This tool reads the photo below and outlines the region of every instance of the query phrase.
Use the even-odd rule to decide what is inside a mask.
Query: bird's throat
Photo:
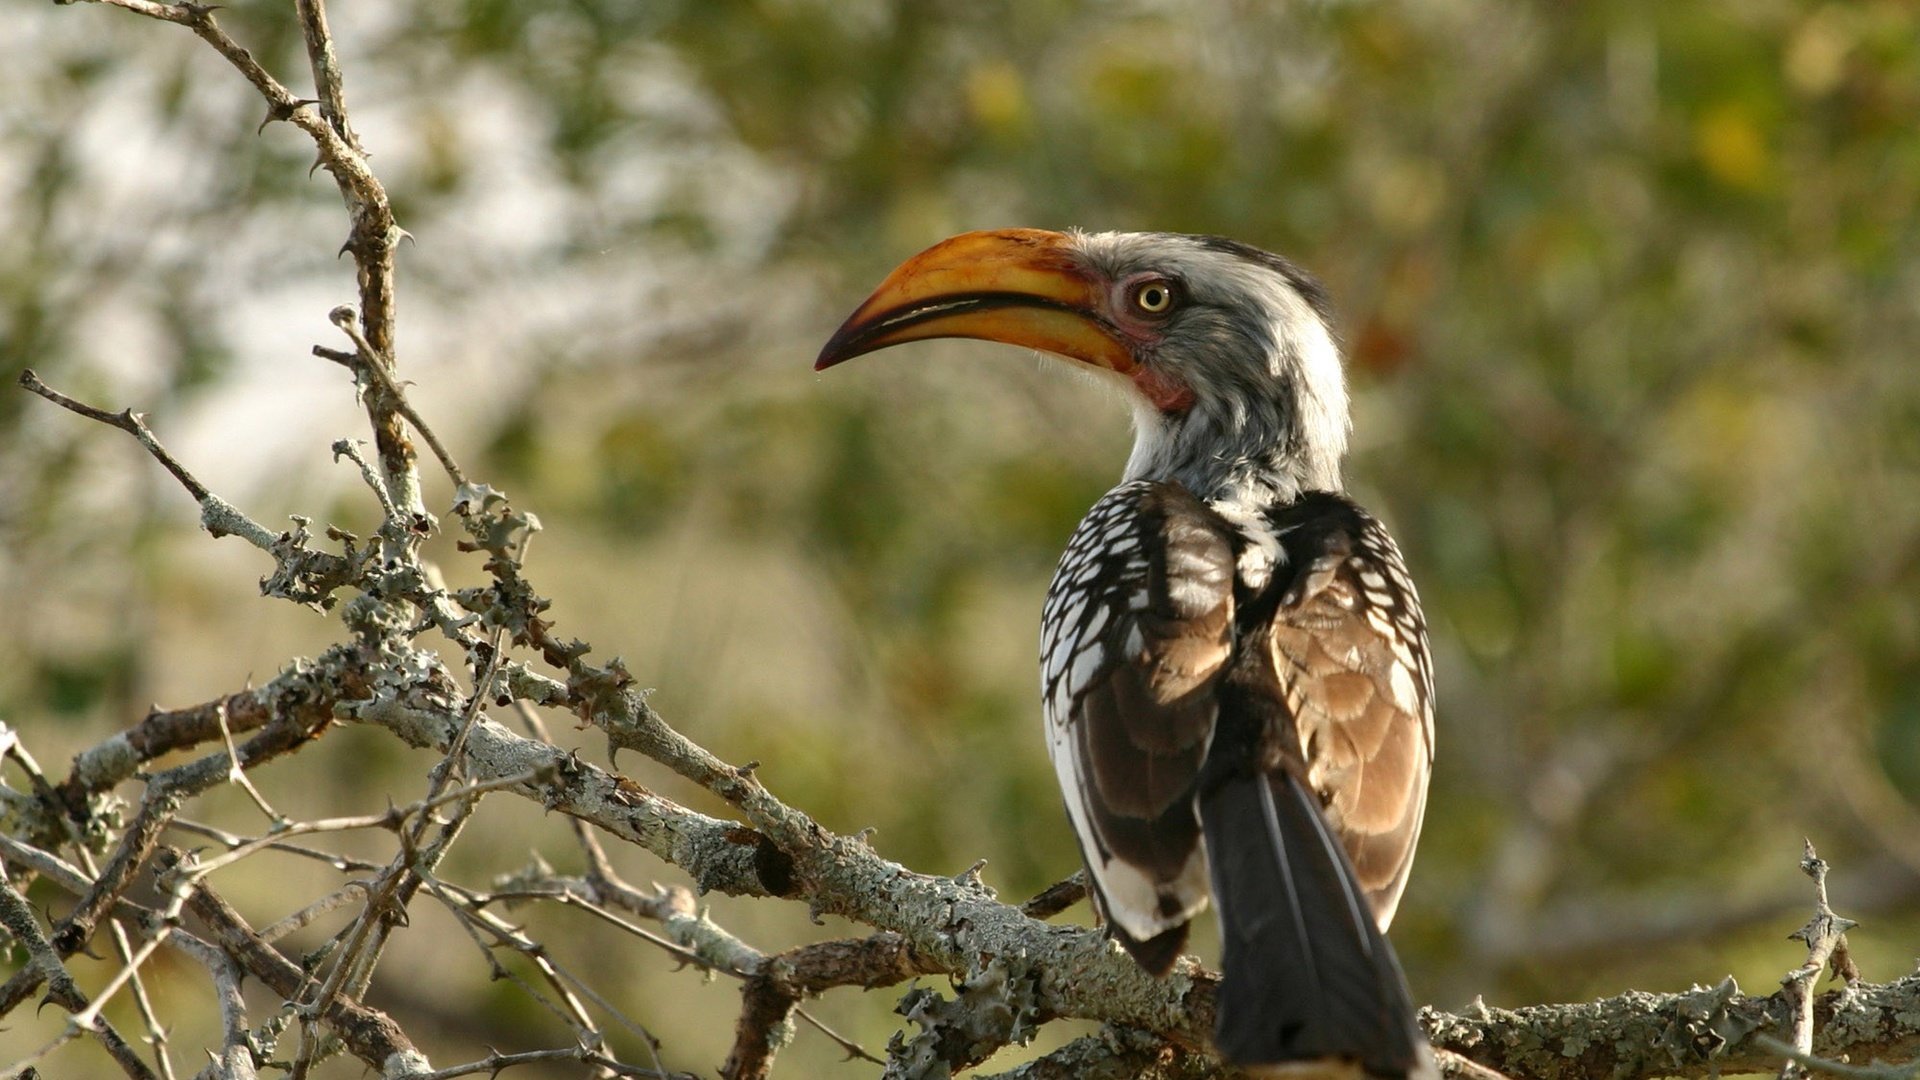
[[[1185,413],[1195,404],[1195,394],[1191,387],[1181,380],[1149,366],[1142,365],[1135,368],[1131,375],[1131,379],[1136,388],[1151,405],[1163,413]]]

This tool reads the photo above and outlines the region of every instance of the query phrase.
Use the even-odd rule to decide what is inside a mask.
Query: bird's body
[[[1060,234],[1014,230],[958,236],[903,264],[827,345],[820,366],[902,341],[964,335],[1029,345],[1115,373],[1131,390],[1137,438],[1122,482],[1096,503],[1070,539],[1042,608],[1041,685],[1049,748],[1087,867],[1091,895],[1115,937],[1145,969],[1164,975],[1185,945],[1190,920],[1212,900],[1221,909],[1224,979],[1215,1039],[1228,1059],[1244,1064],[1335,1063],[1394,1078],[1432,1071],[1386,931],[1399,901],[1420,830],[1433,751],[1431,675],[1419,602],[1394,544],[1380,523],[1339,492],[1348,402],[1323,292],[1288,261],[1227,240],[1159,234]]]
[[[1186,941],[1188,922],[1216,897],[1226,934],[1221,1049],[1240,1062],[1379,1049],[1376,1071],[1389,1074],[1409,1049],[1375,1034],[1411,1009],[1395,961],[1380,934],[1397,906],[1420,827],[1431,747],[1426,660],[1419,612],[1392,541],[1376,521],[1343,496],[1315,491],[1236,525],[1176,484],[1129,480],[1100,500],[1073,535],[1043,611],[1042,677],[1049,746],[1103,916],[1143,967],[1164,974]],[[1293,1039],[1259,1017],[1325,1013]],[[1363,998],[1356,1017],[1339,1015],[1337,983]],[[1287,975],[1266,979],[1248,966]]]

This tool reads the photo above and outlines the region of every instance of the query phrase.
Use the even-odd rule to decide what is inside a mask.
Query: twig
[[[275,840],[262,845],[262,849],[290,854],[321,862],[341,872],[376,872],[382,865],[359,860],[349,859],[334,853]],[[257,838],[244,837],[203,823],[176,817],[169,827],[211,839],[230,849],[254,843]]]
[[[169,1039],[167,1027],[158,1014],[144,980],[133,965],[133,952],[126,930],[117,919],[110,918],[107,923],[114,942],[116,954],[132,971],[132,991],[137,1010],[147,1031],[146,1041],[153,1047],[155,1063],[162,1080],[176,1080],[167,1048]]]
[[[169,453],[146,425],[144,416],[129,409],[113,413],[83,403],[49,387],[32,369],[25,369],[18,376],[18,385],[76,414],[119,429],[133,436],[187,491],[200,506],[202,527],[216,538],[227,535],[239,536],[264,551],[273,552],[275,537],[272,533],[208,490]]]
[[[139,968],[166,940],[173,928],[169,925],[161,925],[155,934],[149,937],[134,954],[108,982],[85,1008],[74,1014],[73,1022],[85,1029],[92,1030],[99,1018],[100,1011],[118,990],[134,977]]]
[[[766,961],[765,954],[726,931],[699,910],[693,895],[683,887],[656,885],[651,896],[633,887],[618,875],[590,826],[575,819],[572,824],[577,841],[588,861],[588,873],[584,879],[573,879],[593,905],[609,904],[660,922],[672,939],[667,943],[692,956],[695,964],[742,978],[760,971]],[[566,891],[573,892],[567,879],[559,879]]]
[[[571,1028],[583,1045],[599,1046],[604,1044],[602,1033],[586,1012],[585,1007],[562,980],[543,948],[519,931],[477,909],[465,908],[448,896],[445,884],[434,878],[426,881],[428,891],[454,914],[459,925],[489,964],[493,978],[511,981],[532,1000]],[[495,958],[489,945],[480,932],[483,928],[490,937],[527,956],[565,1005],[557,1004]]]
[[[541,774],[538,769],[523,773],[476,782],[380,814],[324,819],[301,822],[290,822],[266,836],[231,844],[230,850],[196,868],[192,876],[195,881],[203,879],[220,869],[249,857],[261,850],[279,846],[289,837],[362,830],[373,828],[397,829],[409,820],[423,818],[440,806],[463,801],[495,791],[506,790],[537,780]]]
[[[296,999],[302,1026],[302,1048],[294,1063],[292,1078],[304,1077],[313,1064],[321,1046],[315,1026],[342,1002],[348,980],[358,980],[356,969],[376,924],[386,922],[391,913],[405,911],[405,901],[397,898],[416,853],[409,834],[401,831],[401,849],[368,891],[365,905],[345,934],[345,943],[336,951],[331,969],[310,998]],[[366,978],[371,978],[371,965],[361,970]],[[465,821],[464,813],[456,820]]]
[[[94,0],[156,19],[186,26],[215,49],[247,79],[268,103],[267,122],[285,120],[304,130],[316,145],[320,162],[334,178],[354,224],[346,246],[355,261],[366,335],[381,355],[392,355],[395,336],[396,282],[394,253],[403,231],[397,226],[385,188],[369,166],[348,121],[329,29],[317,3],[302,10],[302,26],[321,101],[297,97],[216,23],[213,7],[195,3],[167,4],[146,0]],[[412,449],[405,438],[389,395],[379,387],[367,398],[367,409],[389,488],[398,504],[417,512],[420,505],[418,478],[414,471]]]
[[[452,743],[430,777],[429,798],[434,796],[460,766],[472,729],[480,717],[484,704],[489,700],[504,657],[501,648],[503,629],[496,629],[490,641],[484,665],[477,675],[462,717],[461,726]]]
[[[714,962],[700,952],[664,937],[621,917],[556,878],[542,885],[535,884],[483,893],[457,889],[461,902],[476,911],[491,903],[539,899],[550,900],[585,912],[602,922],[659,948],[681,962],[711,972],[744,979],[749,973],[729,965]],[[760,955],[754,951],[756,965]]]
[[[235,746],[229,725],[225,703],[221,702],[215,709],[215,715],[228,756],[229,764],[228,779],[242,788],[268,820],[277,825],[287,820],[272,807],[247,776],[240,764],[240,758]]]
[[[575,989],[639,1037],[653,1055],[655,1068],[665,1070],[658,1057],[659,1042],[650,1032],[615,1007],[587,983],[553,962],[544,948],[520,931],[482,909],[486,896],[430,877],[426,882],[434,895],[453,912],[491,961],[491,954],[475,933],[478,928],[529,958],[568,1003],[582,1035],[598,1040],[598,1032],[586,1018],[573,994]],[[605,912],[598,912],[604,917],[674,951],[681,951],[670,942],[666,942]],[[554,1006],[509,972],[510,976],[538,1001],[557,1012]],[[698,954],[684,953],[684,959],[703,967],[708,966]],[[535,717],[536,728],[545,733]]]
[[[274,715],[276,694],[286,676],[271,683],[183,709],[163,710],[155,706],[139,723],[76,755],[67,779],[56,788],[61,802],[68,807],[83,806],[88,796],[106,790],[131,777],[141,764],[221,736],[221,720],[225,718],[227,734],[249,732],[265,724]]]
[[[190,891],[186,905],[206,924],[213,937],[243,969],[262,981],[285,1000],[296,1001],[311,978],[275,950],[259,941],[251,927],[229,904],[204,883]],[[329,1006],[325,1019],[358,1058],[384,1076],[429,1071],[431,1065],[393,1021],[383,1013],[353,1001],[335,1001]]]
[[[210,944],[176,926],[170,926],[166,914],[121,898],[113,905],[116,919],[125,918],[146,934],[153,934],[162,928],[169,928],[165,943],[209,968],[222,1003],[223,1015],[238,1002],[237,985],[229,986],[232,971],[224,954]],[[0,834],[0,862],[32,870],[75,896],[86,893],[93,881],[79,869],[51,854]],[[31,976],[38,975],[44,970],[42,963],[31,963],[19,974]],[[54,1000],[75,1001],[56,988],[52,993]],[[59,964],[57,954],[52,962]]]
[[[822,980],[802,992],[787,988],[820,978],[805,958],[856,943],[826,943],[770,958],[731,935],[698,910],[690,893],[675,886],[658,886],[648,895],[621,880],[589,827],[575,819],[573,828],[590,866],[586,878],[558,876],[543,867],[533,874],[516,875],[507,886],[485,894],[461,891],[466,902],[474,904],[521,899],[552,899],[578,908],[703,969],[748,981],[742,992],[745,1005],[763,999],[771,1012],[775,998],[779,1000],[777,1024],[792,1012],[838,1045],[849,1057],[881,1063],[873,1054],[797,1005],[803,995],[856,980],[869,987],[906,979],[921,971],[901,972],[897,979],[848,977],[845,981]],[[609,904],[661,922],[672,939],[653,933],[606,910]],[[533,731],[544,733],[544,724],[522,704],[522,715]],[[722,1076],[741,1076],[726,1066]],[[772,1045],[768,1046],[763,1056],[770,1064]]]
[[[200,526],[213,537],[238,536],[273,557],[277,572],[261,583],[264,593],[324,608],[332,603],[332,592],[356,579],[361,568],[357,561],[306,549],[305,520],[296,518],[297,529],[276,535],[206,488],[171,456],[146,427],[142,416],[127,409],[115,414],[90,406],[51,389],[30,369],[23,371],[17,381],[23,387],[74,413],[129,432],[177,478],[200,505]]]
[[[354,309],[342,305],[332,310],[329,319],[355,343],[361,368],[390,395],[395,407],[422,436],[456,486],[465,486],[468,482],[466,476],[431,428],[408,401],[392,374],[390,361],[372,345],[356,324]]]
[[[162,783],[150,787],[133,822],[124,830],[112,856],[87,892],[56,928],[53,940],[64,956],[85,948],[102,916],[129,885],[156,845],[167,820],[178,807],[177,797]]]
[[[1794,1052],[1781,1067],[1780,1080],[1802,1080],[1805,1074],[1803,1059],[1812,1055],[1814,1032],[1813,987],[1822,971],[1831,963],[1835,975],[1844,978],[1850,989],[1860,977],[1847,950],[1844,933],[1859,924],[1835,914],[1829,905],[1826,886],[1828,864],[1817,856],[1811,840],[1806,839],[1800,867],[1813,880],[1815,892],[1814,912],[1808,922],[1788,937],[1807,944],[1807,962],[1782,978],[1781,985],[1791,1009],[1790,1047]]]
[[[385,480],[361,454],[354,440],[348,439],[339,439],[332,444],[331,449],[336,459],[344,457],[354,462],[361,472],[363,480],[380,505],[384,521],[390,527],[396,526],[405,527],[401,512],[395,504]]]
[[[70,1021],[65,1031],[32,1056],[15,1062],[8,1072],[17,1076],[82,1032],[93,1034],[127,1075],[138,1080],[158,1080],[155,1074],[110,1023],[98,1015],[95,1005],[77,987],[48,938],[41,932],[30,906],[5,877],[0,874],[0,923],[14,940],[27,949],[35,981],[49,985],[49,998],[70,1012]]]
[[[446,794],[443,789],[461,752],[458,738],[429,775],[428,794],[411,830],[400,833],[402,849],[369,889],[364,907],[347,932],[346,943],[335,956],[333,968],[311,1001],[303,1007],[303,1048],[295,1062],[294,1077],[301,1077],[311,1066],[319,1045],[311,1030],[315,1018],[323,1015],[344,988],[357,995],[370,983],[389,936],[396,914],[405,911],[421,880],[452,845],[481,794],[530,782],[533,776],[490,778]],[[489,666],[481,675],[468,702],[460,740],[477,719],[500,654],[493,650]],[[435,843],[423,850],[420,844],[431,818],[430,810],[451,801],[460,808],[443,827]]]
[[[183,933],[176,933],[168,940],[172,946],[199,961],[209,972],[220,1009],[223,1037],[221,1052],[212,1056],[206,1080],[253,1080],[256,1076],[244,997],[240,989],[240,970],[228,955],[210,944]]]
[[[589,873],[584,883],[594,896],[607,898],[634,912],[663,920],[670,930],[677,929],[702,944],[691,953],[702,960],[716,952],[729,957],[726,968],[750,973],[755,980],[769,980],[769,958],[724,931],[703,914],[695,911],[691,897],[682,889],[656,885],[654,897],[647,896],[620,879],[590,826],[576,819],[573,824],[576,837],[588,859]],[[883,1063],[861,1045],[830,1027],[804,1008],[798,1008],[796,995],[787,1006],[807,1023],[839,1046],[851,1058]],[[518,704],[531,729],[544,735],[544,725],[523,701]],[[803,966],[788,953],[773,964],[784,976],[788,967]],[[748,987],[742,995],[754,992]],[[771,1061],[771,1046],[766,1059]]]
[[[584,996],[641,1040],[652,1056],[655,1068],[664,1072],[665,1068],[658,1055],[660,1042],[649,1030],[627,1016],[584,980],[580,979],[552,959],[545,947],[491,913],[457,903],[444,882],[429,877],[424,881],[432,893],[469,928],[469,933],[480,930],[528,958],[566,1003],[580,1035],[596,1045],[600,1034],[587,1016],[576,995]],[[490,951],[476,938],[476,943],[490,956]]]
[[[452,1080],[457,1077],[486,1073],[492,1077],[509,1067],[540,1062],[576,1060],[621,1077],[655,1078],[659,1080],[695,1080],[692,1074],[677,1072],[668,1073],[655,1069],[626,1065],[595,1051],[576,1046],[564,1048],[504,1054],[493,1052],[483,1059],[411,1077],[407,1080]]]
[[[146,425],[144,415],[125,409],[116,414],[88,405],[59,392],[44,383],[32,368],[21,370],[17,381],[21,387],[81,416],[123,430],[137,439],[188,492],[198,502],[203,502],[211,496],[209,490],[187,471],[158,441]]]
[[[1903,1065],[1875,1064],[1867,1066],[1859,1066],[1817,1057],[1796,1049],[1784,1041],[1762,1034],[1758,1039],[1762,1045],[1780,1055],[1788,1061],[1801,1066],[1808,1071],[1861,1080],[1911,1080],[1920,1073],[1920,1062],[1911,1062]]]
[[[24,746],[7,729],[0,733],[0,741],[5,747],[5,756],[15,760],[27,776],[42,805],[51,811],[80,861],[85,877],[98,875],[93,858],[70,815],[59,812],[52,788],[37,762]],[[167,1031],[154,1008],[144,982],[136,973],[133,982],[136,1005],[148,1033],[147,1040],[153,1047],[156,1065],[163,1080],[173,1080],[172,1066],[167,1050]],[[109,918],[108,923],[117,954],[125,964],[132,965],[134,953],[125,930],[117,920]],[[26,979],[12,980],[0,990],[0,1015],[6,1015],[18,1001],[15,995],[31,992]],[[20,976],[31,976],[32,970],[22,970]]]
[[[299,910],[258,931],[258,936],[262,942],[270,944],[288,934],[308,926],[317,918],[352,903],[357,897],[363,900],[368,894],[367,883],[355,881],[310,903]]]
[[[358,152],[365,153],[349,123],[344,93],[344,80],[335,51],[322,0],[296,0],[295,7],[303,32],[322,114],[346,144]]]
[[[1436,1063],[1442,1076],[1454,1080],[1512,1080],[1504,1074],[1481,1064],[1457,1052],[1443,1049],[1435,1052]]]
[[[848,1060],[860,1060],[875,1064],[885,1064],[884,1060],[864,1048],[861,1044],[839,1032],[819,1019],[807,1009],[795,1006],[794,1013],[810,1026],[836,1044]]]
[[[297,717],[278,718],[255,734],[231,756],[223,751],[152,776],[135,821],[124,831],[114,853],[88,893],[62,921],[53,940],[68,956],[89,941],[101,914],[124,891],[151,854],[163,829],[169,824],[185,799],[200,794],[225,779],[235,759],[244,767],[272,759],[297,747],[310,736]]]
[[[348,932],[348,938],[314,1004],[320,1009],[342,990],[359,997],[368,988],[393,932],[420,887],[454,843],[483,794],[529,783],[538,777],[538,769],[526,775],[488,778],[448,793],[444,788],[453,776],[462,757],[465,738],[478,719],[501,660],[499,645],[500,633],[497,629],[484,666],[479,672],[464,711],[461,730],[428,776],[428,793],[422,805],[429,809],[451,803],[458,806],[431,844],[422,844],[432,818],[428,811],[418,814],[411,829],[401,833],[401,851],[369,890],[367,904]],[[299,1080],[311,1062],[312,1041],[296,1062],[293,1080]]]

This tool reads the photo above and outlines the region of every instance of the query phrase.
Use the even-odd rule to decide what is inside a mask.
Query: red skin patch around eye
[[[1132,381],[1149,402],[1163,412],[1172,413],[1186,412],[1193,405],[1195,398],[1193,390],[1185,383],[1160,371],[1139,365],[1132,374]]]

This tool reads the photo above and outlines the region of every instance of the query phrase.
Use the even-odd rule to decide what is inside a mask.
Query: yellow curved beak
[[[972,338],[1028,347],[1129,375],[1136,369],[1129,348],[1099,314],[1102,286],[1072,258],[1066,235],[1042,230],[1010,229],[966,233],[938,243],[897,267],[826,343],[814,366],[818,371],[864,354],[906,342],[945,337]]]

